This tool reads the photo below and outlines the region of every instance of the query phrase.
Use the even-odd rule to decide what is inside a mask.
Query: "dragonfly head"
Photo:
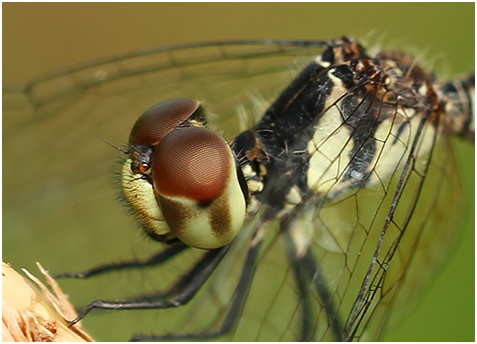
[[[168,240],[176,237],[189,246],[205,249],[221,248],[235,238],[243,223],[246,211],[246,192],[239,181],[236,159],[228,143],[219,135],[203,126],[202,109],[198,101],[187,98],[177,98],[157,104],[145,112],[134,125],[129,138],[129,157],[123,165],[122,174],[122,186],[124,194],[146,229],[153,237]]]

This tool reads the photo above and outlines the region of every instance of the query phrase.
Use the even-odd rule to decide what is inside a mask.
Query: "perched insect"
[[[458,228],[456,222],[462,208],[456,169],[449,140],[452,135],[474,140],[474,75],[442,84],[415,63],[414,59],[399,52],[382,52],[370,56],[359,42],[345,37],[325,42],[277,41],[216,43],[168,48],[90,65],[31,84],[27,92],[45,117],[63,107],[79,109],[86,120],[102,122],[102,118],[89,118],[89,103],[76,104],[69,95],[81,91],[86,97],[99,92],[119,101],[111,111],[131,119],[135,113],[124,111],[119,89],[139,89],[128,109],[144,106],[144,101],[157,97],[162,101],[148,109],[133,125],[126,148],[118,148],[123,154],[120,180],[122,196],[149,237],[164,244],[159,252],[145,259],[103,265],[83,272],[56,275],[60,277],[88,278],[117,270],[146,268],[156,264],[159,271],[181,259],[186,251],[193,253],[179,272],[142,296],[121,300],[93,300],[73,323],[79,321],[94,309],[161,309],[160,316],[166,318],[179,307],[183,312],[171,322],[166,319],[147,335],[135,334],[133,340],[303,340],[368,340],[376,338],[405,311],[397,307],[422,289],[446,255]],[[114,128],[125,119],[115,119],[108,125]],[[55,87],[45,87],[53,79]],[[81,78],[92,73],[95,78]]]

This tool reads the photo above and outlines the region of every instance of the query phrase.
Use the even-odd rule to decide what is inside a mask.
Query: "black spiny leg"
[[[221,248],[209,251],[183,276],[172,286],[168,290],[165,294],[144,297],[140,299],[134,300],[113,301],[97,300],[92,301],[78,317],[70,323],[74,324],[78,322],[94,309],[106,309],[110,310],[129,309],[156,309],[176,307],[186,304],[200,289],[213,272],[230,248],[231,244]]]
[[[302,326],[301,330],[300,341],[313,341],[313,332],[314,330],[312,320],[312,312],[310,300],[310,282],[308,278],[308,273],[304,266],[303,257],[298,257],[295,245],[287,230],[282,232],[285,234],[286,241],[285,243],[289,260],[291,265],[299,295],[299,302],[302,307]]]
[[[325,280],[318,263],[315,259],[311,251],[308,249],[300,261],[302,266],[305,270],[315,289],[322,303],[328,317],[328,322],[334,335],[336,341],[343,341],[343,336],[342,332],[343,326],[340,321],[339,316],[331,295],[329,291]]]
[[[193,340],[210,340],[221,336],[230,332],[237,323],[241,313],[242,307],[247,296],[256,268],[257,259],[262,240],[257,240],[249,249],[239,282],[233,297],[231,305],[219,330],[212,332],[213,331],[208,331],[200,333],[192,333],[177,335],[172,334],[164,335],[136,335],[131,338],[132,341],[170,341]]]
[[[85,271],[77,273],[65,273],[57,274],[53,276],[55,279],[66,278],[86,278],[111,272],[116,271],[129,269],[150,267],[164,263],[189,247],[182,243],[177,243],[166,248],[158,252],[143,260],[134,260],[112,263],[101,265]]]

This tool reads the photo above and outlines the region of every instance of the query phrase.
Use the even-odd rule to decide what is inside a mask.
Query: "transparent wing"
[[[455,241],[458,221],[461,217],[462,201],[459,182],[455,178],[457,171],[446,140],[433,144],[433,150],[417,158],[418,149],[413,153],[411,147],[415,140],[405,142],[406,148],[402,155],[403,164],[396,166],[390,179],[382,179],[377,186],[354,190],[348,195],[319,209],[314,210],[316,232],[313,244],[313,252],[320,265],[321,275],[326,284],[336,311],[342,320],[342,335],[345,340],[376,340],[390,322],[396,322],[417,300],[420,291],[426,286]],[[426,138],[434,134],[423,132],[416,147]],[[322,328],[328,329],[326,316],[322,316]],[[325,338],[331,339],[330,333],[324,332]],[[379,160],[373,173],[378,173]]]
[[[4,246],[4,254],[26,267],[34,260],[15,251],[22,247],[55,272],[81,270],[99,263],[147,255],[157,249],[157,243],[145,241],[133,228],[137,227],[115,200],[119,191],[110,180],[117,180],[116,153],[100,139],[119,145],[125,143],[134,120],[149,106],[166,99],[186,96],[199,99],[204,103],[211,126],[231,141],[242,130],[252,127],[271,102],[309,60],[321,52],[322,43],[272,42],[228,44],[197,45],[168,48],[109,59],[48,76],[32,82],[20,93],[4,94],[4,200],[4,230],[10,232],[10,243]],[[383,180],[371,188],[353,190],[338,201],[325,204],[313,198],[292,212],[287,223],[276,221],[264,224],[261,211],[248,222],[226,258],[201,291],[186,307],[154,311],[108,312],[107,316],[88,316],[85,321],[101,339],[124,340],[134,333],[187,334],[218,331],[228,318],[240,288],[247,288],[239,309],[237,326],[220,340],[295,340],[302,337],[304,325],[313,340],[358,339],[376,339],[386,326],[406,310],[401,306],[419,292],[452,243],[460,208],[460,195],[453,158],[446,136],[437,138],[430,153],[396,168],[390,180]],[[128,272],[89,280],[63,282],[76,304],[85,304],[95,298],[112,299],[163,291],[203,254],[198,250],[190,250],[165,266],[143,272]],[[299,250],[298,237],[303,231],[308,238],[313,258],[302,264],[294,264]],[[253,264],[246,265],[258,231],[264,238]],[[250,286],[241,284],[241,277],[250,272],[254,275]],[[406,150],[402,154],[403,163],[416,153]],[[394,209],[390,210],[397,193],[402,194]],[[392,221],[386,226],[386,219],[391,213]],[[312,279],[302,278],[314,271]],[[411,148],[412,140],[403,144]]]

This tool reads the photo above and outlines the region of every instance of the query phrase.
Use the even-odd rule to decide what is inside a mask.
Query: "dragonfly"
[[[122,146],[112,144],[120,153],[114,177],[120,198],[144,232],[160,249],[149,257],[103,264],[78,273],[58,273],[57,278],[93,279],[119,271],[152,270],[157,276],[151,289],[128,297],[92,300],[71,324],[102,310],[156,309],[159,319],[147,334],[134,334],[132,340],[184,340],[327,341],[376,340],[405,314],[407,302],[421,293],[446,257],[455,239],[463,206],[457,169],[450,141],[453,136],[474,142],[474,74],[443,83],[406,54],[386,50],[372,54],[357,40],[345,37],[327,41],[265,40],[189,44],[143,51],[90,63],[33,80],[20,93],[28,100],[29,108],[16,110],[16,116],[5,118],[7,144],[22,151],[4,155],[13,167],[5,172],[8,178],[23,181],[15,186],[19,197],[33,191],[60,204],[89,203],[94,207],[101,207],[104,195],[95,193],[107,172],[111,150],[97,150],[99,136],[109,142],[129,142]],[[26,170],[16,156],[42,155]],[[103,224],[115,231],[115,213]]]

